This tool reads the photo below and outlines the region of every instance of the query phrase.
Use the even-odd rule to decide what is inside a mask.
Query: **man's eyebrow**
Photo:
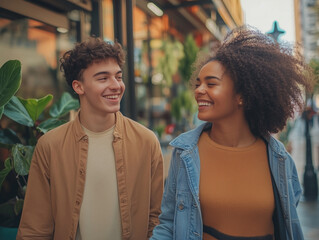
[[[98,72],[93,75],[93,77],[97,77],[96,76],[104,74],[108,75],[111,73],[107,71],[100,71],[102,72]],[[118,70],[120,71],[116,72],[115,76],[116,75],[122,73],[122,70]]]
[[[205,76],[204,79],[205,81],[213,79],[221,80],[222,79],[216,76]],[[200,81],[200,78],[198,77],[197,76],[196,81]]]

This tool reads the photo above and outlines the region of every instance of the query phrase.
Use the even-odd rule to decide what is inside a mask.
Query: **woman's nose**
[[[205,94],[206,90],[206,86],[205,88],[204,84],[200,84],[195,90],[195,94]]]

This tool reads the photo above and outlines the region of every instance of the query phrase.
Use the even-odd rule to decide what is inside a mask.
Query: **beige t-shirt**
[[[97,133],[90,131],[82,126],[89,139],[89,143],[87,163],[87,167],[83,201],[81,206],[77,238],[79,240],[99,240],[104,239],[121,240],[121,223],[118,196],[117,181],[116,174],[114,153],[112,145],[114,126],[106,131]]]

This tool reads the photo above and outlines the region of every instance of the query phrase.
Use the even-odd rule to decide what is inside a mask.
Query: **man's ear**
[[[81,81],[77,80],[73,80],[72,85],[73,90],[79,95],[85,94],[84,93],[84,91],[83,86]]]

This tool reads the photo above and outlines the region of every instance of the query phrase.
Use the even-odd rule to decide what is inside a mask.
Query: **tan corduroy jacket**
[[[39,139],[33,157],[30,170],[27,189],[22,216],[18,232],[17,239],[39,239],[70,240],[75,239],[84,189],[88,146],[88,138],[80,125],[79,116],[74,120],[46,133]],[[113,145],[115,159],[122,230],[122,239],[143,240],[151,236],[154,226],[158,224],[158,220],[163,190],[163,159],[159,142],[153,132],[141,125],[125,117],[119,111],[116,116]]]

